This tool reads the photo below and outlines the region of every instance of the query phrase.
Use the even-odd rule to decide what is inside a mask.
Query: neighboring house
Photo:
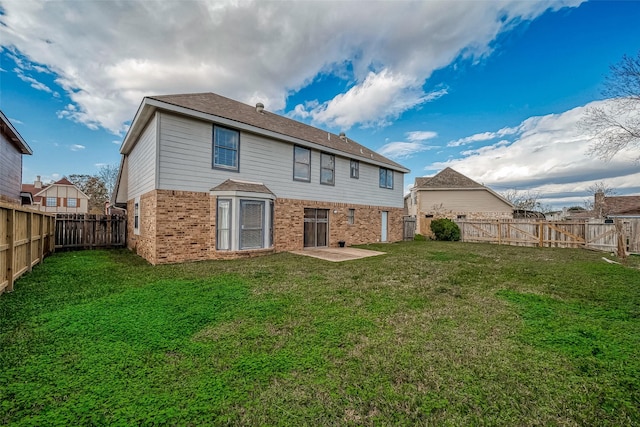
[[[513,218],[514,206],[507,200],[489,188],[448,167],[432,177],[419,177],[415,179],[415,183],[410,192],[405,198],[405,206],[408,215],[416,217],[416,234],[430,235],[430,221],[435,218],[462,219],[490,219]]]
[[[14,204],[21,204],[22,165],[22,156],[34,154],[26,142],[20,135],[2,111],[0,111],[0,202],[6,202]]]
[[[347,245],[402,240],[403,202],[403,181],[406,168],[341,135],[336,135],[266,111],[260,102],[254,107],[211,93],[144,97],[121,147],[122,158],[113,203],[127,209],[129,219],[127,245],[153,264],[211,259],[233,258],[306,248],[336,246],[343,240]]]
[[[43,185],[39,175],[33,184],[22,184],[22,192],[31,194],[33,207],[45,212],[52,213],[88,213],[88,205],[89,197],[68,180],[64,178],[49,185]]]
[[[615,219],[616,218],[640,218],[640,196],[605,196],[603,192],[597,192],[594,196],[594,201],[593,218]]]

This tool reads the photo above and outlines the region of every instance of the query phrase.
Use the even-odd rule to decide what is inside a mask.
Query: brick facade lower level
[[[257,256],[271,253],[304,249],[304,208],[327,209],[329,212],[328,246],[339,247],[339,241],[345,241],[347,246],[359,244],[373,243],[381,241],[382,225],[382,212],[387,212],[387,241],[402,241],[403,221],[403,208],[311,201],[277,198],[274,207],[274,248],[236,251],[217,251],[215,242],[216,198],[208,193],[166,190],[155,190],[141,196],[139,204],[139,234],[134,234],[133,216],[134,208],[134,200],[128,201],[128,247],[153,264],[174,263],[212,259],[227,259]],[[353,225],[348,222],[350,208],[354,210]]]

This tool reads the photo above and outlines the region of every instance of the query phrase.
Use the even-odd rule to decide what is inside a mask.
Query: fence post
[[[544,235],[545,231],[544,229],[544,225],[543,221],[538,223],[539,227],[539,247],[543,247],[544,245]]]
[[[27,216],[27,236],[28,240],[27,245],[27,271],[32,271],[33,254],[32,250],[33,236],[32,237],[33,231],[33,222],[34,218],[33,216],[33,212],[29,212]]]
[[[8,255],[7,264],[7,276],[8,280],[7,291],[10,292],[14,290],[14,260],[15,254],[14,250],[15,236],[15,209],[9,209],[7,216],[7,240],[8,246],[7,257]]]

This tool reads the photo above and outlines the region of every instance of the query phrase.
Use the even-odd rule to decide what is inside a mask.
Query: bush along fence
[[[13,291],[15,280],[26,272],[31,270],[33,266],[43,261],[44,257],[48,255],[54,251],[54,241],[55,217],[49,214],[8,204],[0,204],[0,293]]]
[[[82,249],[111,248],[124,247],[126,244],[126,218],[118,215],[74,214],[58,214],[56,217],[55,244],[56,249]]]
[[[640,254],[640,219],[633,219],[617,220],[613,223],[601,223],[579,222],[499,219],[501,220],[456,220],[461,232],[461,241],[466,242],[487,242],[507,245],[570,248],[584,247],[585,248],[616,252],[623,257],[625,253]]]

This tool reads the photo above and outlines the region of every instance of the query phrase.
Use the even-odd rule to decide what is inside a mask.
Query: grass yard
[[[602,253],[564,249],[539,249],[442,242],[411,242],[366,246],[388,254],[339,264],[286,253],[248,260],[206,262],[152,267],[128,251],[93,251],[56,253],[17,282],[15,293],[0,295],[0,424],[20,426],[67,425],[454,425],[640,425],[640,257],[631,257],[627,266],[604,263]]]

